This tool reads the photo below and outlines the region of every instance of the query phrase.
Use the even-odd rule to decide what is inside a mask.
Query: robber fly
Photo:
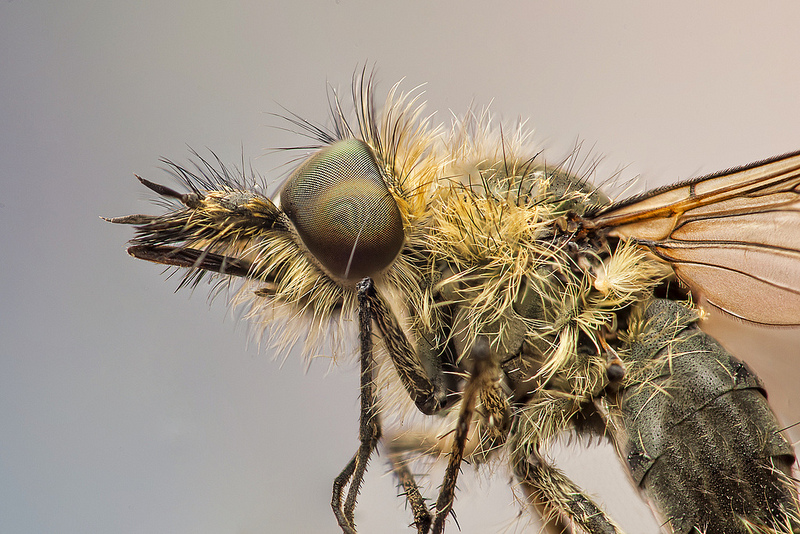
[[[258,326],[280,321],[286,346],[302,335],[309,353],[357,325],[361,368],[360,447],[333,484],[332,508],[343,533],[355,533],[354,512],[369,458],[382,446],[403,489],[418,533],[442,533],[453,508],[461,463],[506,459],[527,504],[556,532],[619,533],[621,528],[579,487],[545,458],[548,445],[563,432],[594,433],[610,438],[636,486],[643,490],[666,528],[675,533],[800,533],[797,487],[790,471],[796,458],[767,402],[763,385],[755,374],[698,327],[701,302],[744,321],[767,325],[800,326],[800,152],[688,181],[616,203],[565,166],[548,166],[529,145],[523,128],[503,133],[486,114],[470,113],[448,130],[432,127],[416,97],[392,88],[382,112],[375,106],[373,76],[362,72],[353,82],[353,113],[333,94],[331,128],[322,128],[291,114],[287,119],[315,142],[272,199],[258,176],[201,157],[192,168],[166,162],[187,193],[138,178],[171,204],[166,214],[117,217],[109,221],[135,225],[136,234],[128,251],[134,257],[177,268],[186,274],[181,285],[195,285],[207,275],[225,286],[233,284],[233,299]],[[415,458],[441,456],[447,463],[436,501],[427,502],[409,464]]]

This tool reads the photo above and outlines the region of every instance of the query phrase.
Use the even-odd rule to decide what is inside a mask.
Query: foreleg
[[[345,468],[335,480],[333,486],[332,507],[338,522],[345,534],[356,534],[354,519],[354,509],[369,459],[377,446],[381,433],[374,379],[375,373],[375,363],[372,350],[372,313],[371,302],[367,295],[372,288],[372,281],[368,278],[360,281],[357,287],[358,294],[361,365],[360,384],[361,404],[359,438],[360,442],[359,449]],[[343,505],[342,496],[345,487],[348,487],[347,495]]]

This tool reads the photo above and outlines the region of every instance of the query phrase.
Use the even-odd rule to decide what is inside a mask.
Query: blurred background
[[[509,121],[526,118],[554,162],[580,142],[589,154],[604,156],[596,176],[601,180],[620,170],[623,179],[640,177],[634,192],[800,149],[800,4],[776,2],[755,10],[750,2],[707,3],[562,2],[372,2],[357,0],[293,2],[44,2],[6,0],[0,3],[0,430],[0,531],[8,533],[199,533],[338,532],[329,506],[331,482],[357,448],[358,374],[355,362],[304,361],[292,353],[284,360],[248,342],[246,326],[236,324],[221,298],[209,306],[204,288],[173,294],[178,280],[163,281],[160,267],[131,259],[123,252],[132,229],[106,224],[97,217],[158,211],[132,173],[169,185],[158,157],[186,162],[190,148],[210,149],[231,165],[244,161],[274,181],[282,177],[286,155],[268,155],[267,149],[304,143],[271,114],[289,110],[318,123],[327,121],[326,83],[347,90],[356,68],[376,64],[379,97],[404,76],[406,90],[422,83],[436,123],[491,101],[495,114]],[[797,331],[756,328],[713,318],[706,327],[737,355],[748,360],[769,385],[771,401],[787,425],[800,420],[800,335]],[[658,529],[608,450],[572,443],[555,453],[560,466],[603,501],[629,533],[651,533]],[[463,532],[537,532],[513,501],[508,474],[498,467],[476,474],[466,467],[455,508]],[[381,457],[372,462],[356,518],[362,533],[406,533],[411,520]]]

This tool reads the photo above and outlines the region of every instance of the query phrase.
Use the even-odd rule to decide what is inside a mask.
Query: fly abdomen
[[[676,534],[700,532],[707,534],[728,534],[754,532],[800,533],[797,497],[789,475],[794,459],[792,448],[782,435],[777,420],[768,405],[761,381],[748,368],[697,327],[695,314],[674,301],[658,299],[651,302],[644,314],[642,331],[634,335],[629,346],[630,378],[621,394],[619,408],[628,441],[619,448],[635,481],[649,496]]]

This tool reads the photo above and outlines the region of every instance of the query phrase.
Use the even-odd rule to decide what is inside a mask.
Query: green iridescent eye
[[[289,177],[280,192],[280,208],[288,215],[304,244],[324,268],[335,277],[349,281],[356,281],[366,276],[373,276],[390,265],[402,248],[404,240],[402,217],[395,201],[388,189],[370,148],[360,140],[350,139],[336,142],[313,155]]]

